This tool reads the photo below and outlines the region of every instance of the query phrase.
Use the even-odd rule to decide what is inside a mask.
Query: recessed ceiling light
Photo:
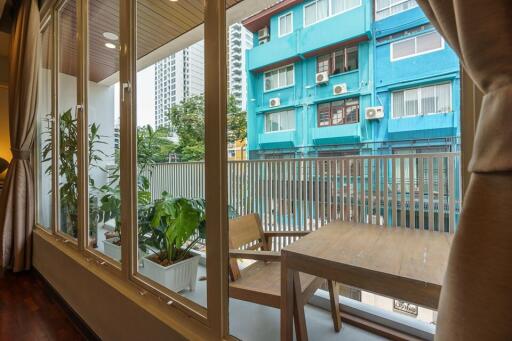
[[[104,32],[103,35],[105,38],[110,40],[117,41],[119,39],[118,35],[115,34],[110,32]]]
[[[105,47],[109,48],[110,49],[115,49],[116,47],[116,45],[112,43],[108,43],[110,42],[106,43],[105,42]]]
[[[178,0],[169,0],[172,2],[178,2]]]

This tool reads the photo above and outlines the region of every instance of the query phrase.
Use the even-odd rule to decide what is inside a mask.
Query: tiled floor
[[[279,335],[280,327],[279,322],[280,318],[278,309],[263,306],[230,298],[230,331],[232,335],[242,340],[262,340],[266,341],[279,340]],[[385,339],[345,323],[340,334],[334,331],[330,312],[308,305],[305,310],[309,339],[326,341],[335,340],[358,341],[370,341],[385,340]],[[205,305],[206,299],[206,281],[199,281],[195,292],[183,291],[182,294],[199,304]],[[204,267],[200,267],[198,278],[205,275],[205,271]]]

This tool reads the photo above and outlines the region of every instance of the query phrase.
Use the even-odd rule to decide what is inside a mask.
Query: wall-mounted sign
[[[394,310],[397,311],[408,314],[416,316],[418,315],[418,306],[407,302],[406,301],[398,300],[395,299],[393,305]]]

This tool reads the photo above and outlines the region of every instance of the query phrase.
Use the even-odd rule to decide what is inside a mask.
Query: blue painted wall
[[[460,78],[458,58],[447,44],[443,50],[394,62],[390,58],[390,41],[379,43],[378,38],[429,23],[418,7],[373,23],[373,1],[363,0],[361,6],[307,27],[303,26],[304,4],[300,4],[274,15],[270,20],[270,42],[259,47],[256,34],[254,48],[247,52],[248,86],[248,146],[251,158],[260,158],[261,154],[270,152],[287,153],[294,152],[296,156],[313,156],[323,150],[362,150],[366,153],[390,153],[394,147],[446,145],[448,140],[460,136]],[[412,118],[390,119],[390,91],[440,82],[452,82],[453,112]],[[326,85],[315,85],[316,65],[317,57],[305,58],[306,54],[325,47],[362,36],[368,39],[359,44],[359,69],[353,71],[332,76]],[[358,96],[360,103],[360,123],[326,127],[318,127],[317,116],[317,104],[324,102]],[[264,92],[263,73],[257,70],[295,57],[295,84],[291,87]],[[269,133],[264,133],[264,117],[267,112],[294,109],[296,126],[295,130]],[[278,38],[278,21],[280,16],[289,12],[293,13],[293,34]],[[364,117],[365,107],[383,105],[385,113],[384,119],[367,121]],[[346,83],[349,92],[338,97],[332,94],[333,84]],[[281,98],[281,107],[269,108],[269,100],[275,97]]]

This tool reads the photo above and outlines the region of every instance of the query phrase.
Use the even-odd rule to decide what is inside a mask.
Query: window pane
[[[392,103],[393,101],[392,115],[394,118],[398,118],[403,117],[405,113],[404,100],[404,92],[402,91],[392,92]]]
[[[343,124],[345,114],[344,101],[337,101],[332,103],[332,125],[336,125]]]
[[[355,123],[359,122],[359,100],[357,99],[348,99],[350,100],[346,100],[345,107],[346,105],[346,114],[345,123],[349,124],[350,123]]]
[[[318,73],[325,72],[329,72],[329,66],[330,58],[330,54],[328,55],[326,55],[318,57],[317,62],[317,71]]]
[[[358,47],[356,46],[354,47],[347,48],[347,60],[346,71],[350,71],[358,69]]]
[[[379,10],[383,9],[389,6],[390,4],[390,0],[377,0],[376,3],[376,9]]]
[[[287,80],[287,69],[280,69],[278,73],[278,85],[279,87],[283,87],[288,85]]]
[[[321,126],[326,126],[330,125],[330,104],[328,103],[323,103],[318,105],[318,125]]]
[[[286,85],[292,85],[294,82],[294,66],[290,66],[285,70],[287,70],[286,75],[287,75],[286,80]]]
[[[410,55],[415,54],[415,39],[413,38],[414,39],[409,39],[402,41],[396,42],[392,44],[392,58],[395,59],[402,58]]]
[[[418,115],[418,91],[417,89],[413,89],[411,90],[407,90],[404,92],[405,100],[405,116],[414,116]]]
[[[332,74],[336,74],[340,73],[344,71],[344,66],[345,58],[344,54],[345,50],[343,49],[335,52],[334,51],[333,59],[334,57],[333,63],[333,67]]]
[[[279,34],[282,36],[291,33],[292,29],[292,14],[290,13],[288,14],[283,16],[279,18]]]
[[[442,39],[439,33],[435,32],[434,32],[426,34],[417,37],[417,53],[426,52],[431,50],[440,49],[442,46]]]
[[[312,24],[316,22],[316,7],[317,7],[316,3],[313,3],[305,7],[305,25],[307,26]]]
[[[436,90],[437,98],[437,112],[441,113],[450,112],[452,111],[451,96],[451,83],[449,83],[445,84],[437,85]]]
[[[421,114],[428,114],[435,113],[436,111],[435,86],[427,86],[429,87],[425,87],[421,88]]]
[[[346,10],[346,0],[332,0],[332,13],[335,14],[339,13],[345,10]]]
[[[77,238],[77,225],[78,185],[77,152],[78,132],[77,123],[77,79],[78,75],[77,58],[78,44],[76,32],[77,33],[76,0],[67,0],[58,12],[59,34],[58,99],[59,129],[58,139],[59,145],[59,160],[58,164],[59,178],[59,222],[58,227],[61,232],[73,238]]]
[[[121,207],[119,180],[120,136],[119,83],[107,79],[119,71],[119,39],[119,27],[118,23],[119,9],[119,0],[111,0],[108,4],[101,0],[89,0],[89,48],[88,105],[89,175],[89,247],[94,248],[117,261],[121,261],[120,211]],[[109,39],[105,39],[104,32],[108,32]],[[105,41],[112,45],[105,46]]]
[[[291,130],[295,129],[295,111],[293,110],[289,110],[287,111],[282,113],[281,116],[281,130]]]
[[[37,201],[38,205],[36,213],[36,223],[45,228],[51,228],[52,222],[51,218],[53,206],[52,201],[52,171],[51,167],[52,163],[52,122],[54,118],[52,112],[52,64],[53,60],[52,51],[52,27],[49,23],[41,33],[41,63],[39,73],[37,107],[37,134],[36,153],[37,179],[36,183],[37,189]],[[8,91],[5,91],[6,96]]]
[[[319,21],[329,16],[329,0],[318,0],[317,5],[317,21]]]

